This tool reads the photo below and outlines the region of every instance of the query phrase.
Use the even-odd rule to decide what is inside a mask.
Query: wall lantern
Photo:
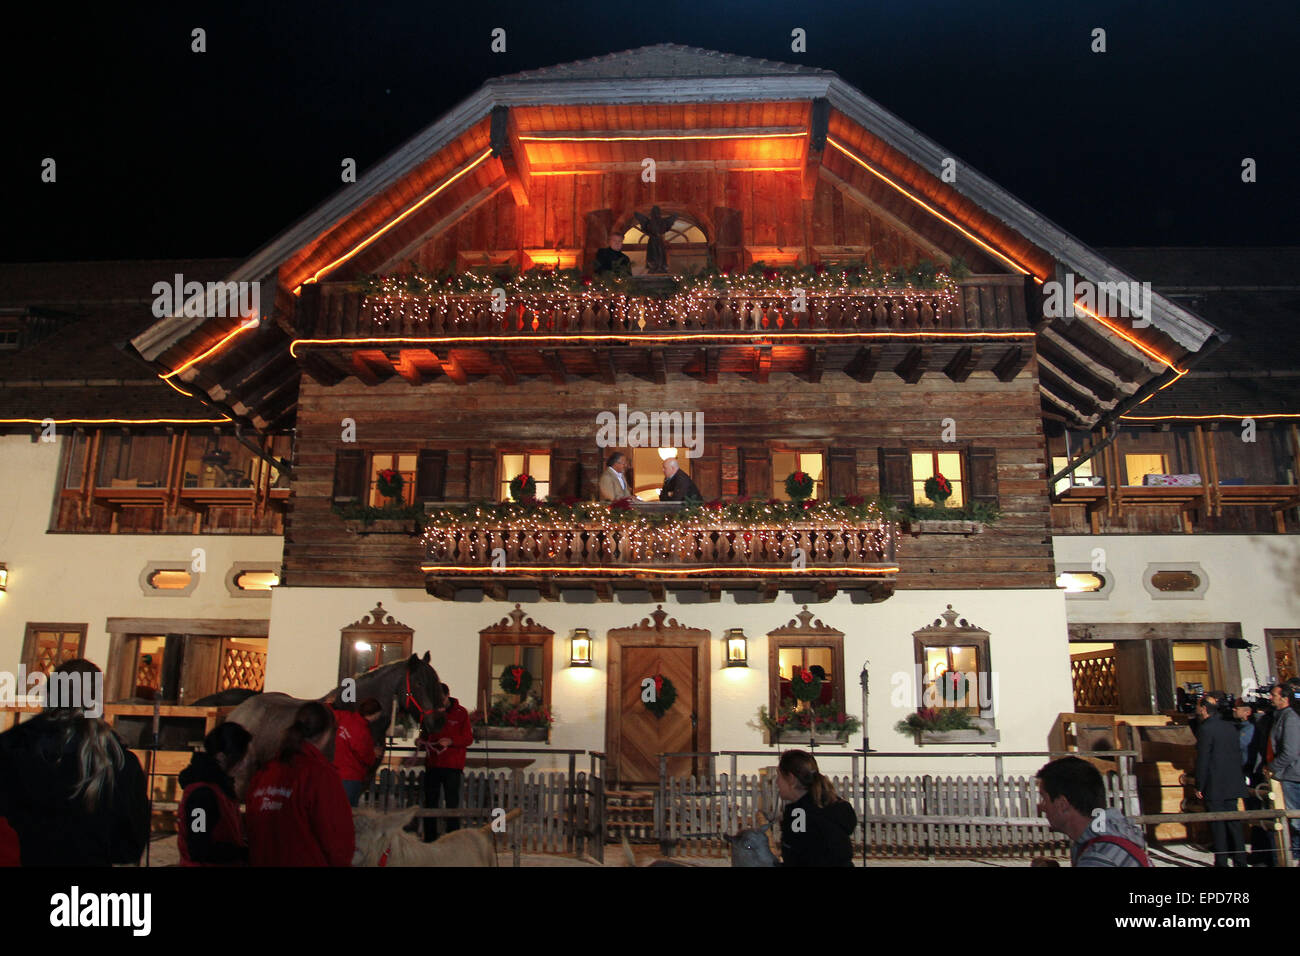
[[[592,642],[587,628],[576,628],[571,638],[571,650],[570,665],[576,667],[592,667]]]
[[[8,575],[7,564],[0,563],[0,592],[7,591]]]
[[[726,658],[726,667],[747,667],[747,641],[742,628],[732,628],[727,631],[725,640]]]

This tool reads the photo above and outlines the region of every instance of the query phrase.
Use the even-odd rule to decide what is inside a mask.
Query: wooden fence
[[[500,808],[507,812],[518,808],[524,812],[520,820],[522,853],[594,853],[589,835],[598,832],[587,773],[577,772],[571,789],[568,775],[562,772],[524,773],[520,771],[470,771],[465,772],[462,785],[461,808],[490,811]],[[414,808],[421,806],[424,770],[414,769],[381,770],[375,783],[361,802],[361,807],[383,811]]]
[[[858,821],[853,843],[859,852],[865,840],[869,856],[876,858],[951,857],[1016,857],[1067,854],[1069,844],[1063,836],[1052,832],[1038,812],[1038,789],[1034,777],[869,777],[865,779],[837,776],[831,778],[836,790],[853,805]],[[683,855],[726,855],[729,851],[728,835],[759,824],[760,811],[767,819],[782,812],[774,775],[739,775],[733,778],[724,773],[715,778],[676,777],[667,779],[656,808],[657,838]],[[1134,778],[1112,775],[1106,780],[1108,805],[1133,810]]]

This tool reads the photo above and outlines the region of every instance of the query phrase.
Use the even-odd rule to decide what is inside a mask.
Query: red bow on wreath
[[[521,683],[523,671],[523,668],[518,666],[513,666],[510,670],[516,686],[517,688]]]
[[[663,678],[659,673],[653,676],[656,694],[656,699],[658,697],[663,685]]]
[[[812,683],[813,679],[812,673],[807,669],[802,669],[800,673],[800,678],[803,683],[808,684]]]

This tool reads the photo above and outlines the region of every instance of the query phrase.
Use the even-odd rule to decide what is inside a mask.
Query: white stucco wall
[[[920,759],[872,758],[870,772],[992,774],[994,760],[942,759],[944,750],[1043,751],[1055,714],[1072,709],[1064,601],[1057,591],[990,591],[900,592],[878,605],[855,605],[844,595],[809,609],[827,625],[844,631],[846,711],[861,716],[859,672],[867,660],[871,681],[869,730],[874,750],[916,752]],[[357,620],[380,601],[396,620],[414,629],[413,650],[422,655],[427,649],[439,674],[469,709],[477,682],[479,631],[500,621],[514,606],[503,602],[442,602],[419,590],[305,589],[288,587],[274,591],[267,688],[316,697],[334,685],[337,677],[340,628]],[[972,624],[990,631],[990,653],[997,680],[996,721],[1002,738],[999,746],[921,747],[892,729],[914,706],[893,688],[911,685],[914,671],[913,631],[932,623],[949,604]],[[787,625],[802,608],[784,595],[771,604],[736,605],[727,594],[716,604],[679,604],[669,599],[663,609],[683,625],[708,629],[712,634],[712,750],[764,750],[763,736],[756,726],[758,708],[767,702],[768,631]],[[635,624],[655,610],[653,604],[539,602],[522,606],[527,615],[555,632],[552,702],[556,715],[551,747],[605,750],[606,631]],[[749,668],[724,668],[721,639],[727,628],[742,626],[749,639]],[[569,668],[569,636],[575,627],[588,627],[595,642],[592,668]],[[1008,758],[1005,769],[1016,772],[1034,769],[1043,762],[1034,758]],[[770,764],[772,759],[754,758],[741,762],[742,769]],[[861,748],[861,734],[851,738],[851,748]],[[848,772],[848,761],[831,765]]]
[[[1070,623],[1150,623],[1213,622],[1240,623],[1242,637],[1259,647],[1253,654],[1262,681],[1272,668],[1265,650],[1265,628],[1296,628],[1300,619],[1300,535],[1229,535],[1195,534],[1151,536],[1111,535],[1089,536],[1058,536],[1052,539],[1057,566],[1091,565],[1094,548],[1104,550],[1105,572],[1113,578],[1113,586],[1105,599],[1066,599],[1067,615]],[[1148,564],[1200,564],[1209,585],[1201,597],[1193,599],[1154,598],[1142,584]],[[1252,674],[1247,651],[1238,651],[1239,669],[1244,679]]]
[[[281,536],[213,535],[102,535],[49,533],[60,455],[60,443],[32,442],[27,436],[0,436],[0,560],[9,567],[9,590],[0,595],[0,670],[17,670],[27,622],[82,623],[87,625],[86,658],[106,667],[109,637],[104,625],[109,617],[251,619],[270,618],[270,598],[234,598],[226,590],[225,577],[234,563],[255,561],[273,569],[280,567],[284,541]],[[184,597],[146,597],[139,586],[140,573],[151,560],[190,561],[194,547],[206,549],[206,568],[192,594]]]

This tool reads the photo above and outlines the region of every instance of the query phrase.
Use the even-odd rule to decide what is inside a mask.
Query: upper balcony
[[[854,507],[818,505],[796,518],[797,505],[756,505],[682,510],[679,504],[653,503],[622,509],[594,505],[562,506],[482,506],[431,513],[424,536],[426,589],[437,598],[465,600],[488,595],[500,600],[561,599],[579,602],[599,600],[663,600],[667,590],[684,600],[718,600],[724,588],[739,602],[772,601],[781,590],[794,592],[797,600],[826,600],[842,589],[858,604],[883,600],[893,592],[898,527],[870,503]],[[737,513],[742,507],[767,511],[747,517]]]
[[[694,280],[639,277],[608,285],[581,279],[573,289],[542,277],[505,282],[494,298],[490,280],[457,275],[445,289],[405,286],[400,275],[366,291],[346,282],[305,285],[295,316],[293,352],[308,374],[329,385],[351,374],[372,385],[398,374],[414,385],[444,376],[460,385],[487,375],[513,385],[524,375],[548,376],[561,385],[568,375],[599,377],[607,382],[622,372],[662,383],[671,371],[715,381],[719,370],[752,372],[762,380],[772,371],[792,371],[817,380],[824,370],[841,370],[864,382],[881,369],[915,380],[927,371],[942,371],[961,382],[974,370],[994,371],[1005,380],[1022,370],[1031,352],[1025,277],[990,275],[954,280],[941,277],[890,286],[887,282],[858,283],[772,273]]]

